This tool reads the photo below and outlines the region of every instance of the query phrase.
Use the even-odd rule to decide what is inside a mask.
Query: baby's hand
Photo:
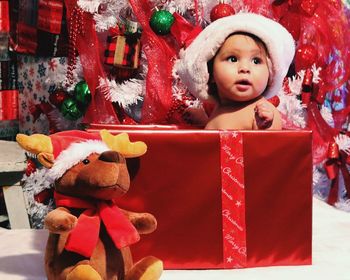
[[[257,126],[260,129],[266,129],[270,127],[272,125],[274,117],[274,109],[272,104],[266,100],[262,99],[257,102],[255,109],[255,118]]]

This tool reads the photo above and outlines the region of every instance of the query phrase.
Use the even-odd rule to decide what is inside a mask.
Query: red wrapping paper
[[[0,121],[7,120],[13,120],[18,119],[18,91],[16,90],[1,90],[0,93]]]
[[[305,265],[311,263],[312,185],[311,132],[307,131],[251,131],[237,132],[236,138],[232,132],[225,132],[198,130],[152,130],[127,130],[132,141],[143,140],[148,146],[148,152],[140,158],[128,161],[132,178],[131,190],[117,202],[119,207],[134,211],[146,211],[154,214],[158,222],[158,229],[151,234],[142,236],[140,242],[131,247],[135,260],[151,254],[163,260],[166,269],[200,269],[250,267],[281,265]],[[122,130],[108,129],[116,133]],[[96,126],[89,131],[97,131]],[[239,182],[235,185],[228,181]]]
[[[9,26],[9,8],[8,1],[0,1],[0,32],[3,32],[8,33],[10,29]]]

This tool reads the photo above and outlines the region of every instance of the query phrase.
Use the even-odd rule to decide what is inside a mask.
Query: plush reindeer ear
[[[43,134],[34,134],[30,136],[28,136],[24,134],[17,134],[16,139],[16,140],[21,147],[25,150],[37,156],[38,159],[41,164],[48,168],[51,168],[54,162],[53,147],[50,137]]]
[[[126,158],[130,158],[139,157],[146,153],[147,149],[147,146],[144,142],[140,141],[134,142],[130,142],[129,137],[127,133],[121,133],[115,136],[111,134],[111,133],[104,129],[100,131],[100,134],[103,141],[111,150],[116,151],[123,155]]]
[[[43,166],[47,168],[51,168],[53,166],[54,162],[54,158],[53,154],[42,152],[37,155],[38,160]]]

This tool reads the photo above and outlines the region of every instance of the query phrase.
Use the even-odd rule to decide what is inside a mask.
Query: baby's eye
[[[237,58],[234,56],[229,56],[227,59],[227,61],[232,62],[237,62]]]
[[[252,60],[254,64],[261,64],[262,63],[262,59],[258,57],[254,57],[256,58],[252,58],[254,59]]]

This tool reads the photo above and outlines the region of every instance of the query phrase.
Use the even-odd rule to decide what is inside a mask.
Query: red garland
[[[67,12],[67,20],[69,29],[71,49],[70,55],[73,63],[75,60],[75,50],[78,51],[84,74],[84,78],[88,85],[93,98],[87,111],[84,118],[84,123],[113,123],[120,124],[111,103],[105,99],[104,94],[109,91],[106,80],[106,76],[101,63],[101,59],[99,51],[99,44],[95,28],[95,25],[92,14],[84,12],[77,6],[77,0],[65,0],[65,4]],[[99,79],[105,80],[102,87],[100,84]],[[68,72],[72,70],[73,65],[69,63],[70,68],[69,68]],[[68,76],[68,80],[73,77]]]

